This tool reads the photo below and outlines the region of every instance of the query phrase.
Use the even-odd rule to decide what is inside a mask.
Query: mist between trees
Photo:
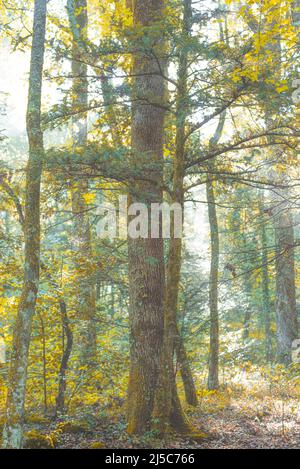
[[[299,206],[299,50],[300,0],[233,1],[213,0],[50,0],[0,0],[1,63],[0,94],[0,419],[3,448],[247,448],[299,447],[300,368],[299,364]]]

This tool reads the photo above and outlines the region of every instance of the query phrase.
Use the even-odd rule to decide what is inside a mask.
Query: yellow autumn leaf
[[[287,85],[283,84],[284,85],[281,85],[278,87],[276,89],[278,93],[281,93],[288,90],[289,89]]]
[[[87,194],[83,194],[82,196],[86,203],[87,204],[91,204],[95,201],[96,195],[97,194],[89,193],[85,193]]]

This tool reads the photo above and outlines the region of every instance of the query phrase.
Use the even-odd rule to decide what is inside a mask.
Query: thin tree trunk
[[[35,0],[34,7],[33,34],[31,54],[27,116],[27,129],[29,144],[29,157],[26,176],[25,224],[24,228],[25,240],[25,254],[23,287],[18,309],[17,317],[13,337],[13,346],[10,369],[6,412],[7,412],[3,438],[3,447],[8,448],[21,448],[23,439],[23,424],[29,349],[33,314],[34,316],[39,283],[40,245],[40,189],[42,170],[42,162],[44,155],[43,137],[40,120],[41,114],[42,80],[44,59],[47,0]]]
[[[262,218],[261,227],[261,249],[262,271],[262,303],[264,316],[265,336],[265,347],[266,361],[271,363],[272,357],[272,344],[271,321],[271,306],[270,301],[269,280],[268,257],[268,245],[266,225],[267,221],[264,214],[264,210],[263,201],[261,201],[261,220]]]
[[[249,339],[250,333],[251,320],[253,312],[252,301],[252,290],[251,275],[245,275],[244,278],[244,288],[246,295],[246,299],[248,303],[245,311],[244,320],[243,339],[245,342]],[[248,248],[247,243],[247,236],[245,235],[244,228],[242,228],[242,235],[243,249],[246,253]],[[245,270],[251,270],[252,266],[251,262],[246,261],[245,266]]]
[[[64,412],[64,407],[66,387],[66,373],[68,366],[68,362],[72,351],[73,343],[73,336],[69,320],[67,313],[67,308],[65,300],[59,292],[60,291],[60,287],[56,281],[53,278],[48,270],[46,265],[41,261],[41,269],[43,270],[44,274],[51,284],[51,285],[58,294],[58,304],[60,309],[62,324],[63,333],[63,337],[66,336],[67,342],[66,346],[65,348],[63,339],[63,352],[59,372],[59,376],[58,393],[56,399],[56,414]]]
[[[59,375],[59,380],[58,393],[56,399],[56,415],[60,413],[62,415],[65,411],[65,407],[66,381],[66,374],[68,366],[69,359],[72,351],[73,343],[73,335],[70,326],[69,318],[68,318],[66,305],[64,301],[60,300],[59,302],[61,314],[63,333],[63,335],[66,339],[66,346],[63,339],[63,352],[60,366]]]
[[[133,434],[141,434],[150,429],[155,395],[158,382],[158,374],[163,342],[163,317],[164,271],[163,238],[150,238],[148,233],[148,239],[128,239],[128,244],[130,312],[130,370],[127,407],[128,433]],[[152,51],[151,55],[140,51],[133,56],[133,74],[135,78],[133,84],[132,134],[133,164],[148,175],[149,182],[135,182],[132,187],[132,202],[142,202],[150,208],[151,202],[162,203],[164,110],[165,88],[164,79],[160,73],[160,69],[164,69],[164,59],[160,59],[163,49],[162,31],[158,26],[156,34],[154,27],[163,18],[163,0],[135,0],[133,10],[134,24],[136,28],[144,27],[144,35],[149,41],[149,47]]]
[[[206,190],[208,207],[208,214],[210,229],[211,253],[210,279],[209,288],[210,329],[209,371],[208,378],[208,389],[211,390],[218,389],[219,385],[219,323],[218,300],[219,293],[218,289],[219,271],[219,258],[220,254],[219,245],[219,231],[214,187],[213,174],[207,176]],[[210,141],[210,147],[212,147],[218,143],[221,137],[225,122],[226,114],[224,111],[220,117],[218,125],[214,135]],[[211,161],[208,165],[209,172],[213,173],[215,164]]]
[[[71,354],[73,342],[73,336],[70,328],[65,301],[63,297],[59,297],[59,305],[61,313],[63,327],[63,331],[65,331],[67,340],[66,350],[63,343],[63,352],[59,375],[59,388],[58,395],[56,399],[57,402],[56,413],[61,412],[62,413],[64,409],[64,403],[66,387],[65,377],[69,359]],[[44,402],[45,414],[47,411],[47,386],[46,363],[46,352],[45,329],[44,323],[41,313],[39,316],[42,328],[43,352],[43,362]],[[19,217],[19,221],[24,233],[25,225],[24,215],[21,204],[18,198],[11,187],[4,181],[1,181],[1,184],[5,190],[12,199],[16,207]],[[41,259],[40,263],[40,267],[56,292],[60,290],[59,286],[53,278],[44,262]]]
[[[104,72],[99,73],[99,69],[97,67],[96,72],[100,77],[102,94],[103,98],[103,103],[105,107],[105,115],[104,117],[106,125],[109,124],[111,131],[111,135],[113,142],[116,147],[122,146],[122,135],[120,129],[118,125],[118,121],[116,111],[114,104],[115,99],[114,90],[110,78],[106,76]],[[103,64],[103,68],[105,68],[105,61]]]
[[[193,377],[190,366],[190,363],[187,354],[182,336],[179,333],[178,338],[178,342],[176,348],[176,354],[178,362],[182,380],[184,387],[186,401],[189,405],[194,406],[198,406],[198,400],[197,393]]]
[[[94,362],[96,351],[96,335],[94,318],[96,309],[96,295],[94,282],[91,273],[89,262],[92,257],[92,243],[90,222],[87,210],[88,208],[83,197],[89,190],[88,181],[85,176],[73,177],[72,192],[72,211],[74,216],[73,241],[76,259],[75,263],[76,269],[82,271],[74,283],[77,291],[76,309],[78,313],[79,325],[79,339],[80,355],[83,365],[91,366]],[[72,104],[75,115],[72,120],[73,130],[73,148],[85,146],[87,142],[87,116],[85,111],[88,105],[88,93],[87,66],[84,62],[83,57],[87,35],[88,22],[87,7],[87,0],[68,0],[68,11],[73,43],[72,64],[73,85],[72,94]]]
[[[245,312],[244,320],[243,339],[245,341],[247,341],[249,339],[250,333],[250,326],[251,322],[252,310],[251,305],[248,305]],[[248,292],[249,290],[250,289],[246,287],[246,291]]]
[[[47,370],[46,349],[46,337],[45,326],[44,321],[42,315],[38,312],[38,316],[40,320],[42,336],[42,346],[43,366],[43,387],[44,407],[44,414],[46,415],[48,410],[47,395]]]
[[[156,400],[156,408],[155,412],[159,422],[157,426],[162,435],[171,427],[182,433],[192,432],[187,419],[183,412],[177,391],[174,366],[174,354],[180,339],[177,321],[177,313],[182,257],[182,237],[176,238],[174,232],[174,214],[171,221],[171,236],[169,248],[166,295],[164,309],[164,342],[160,384]],[[173,191],[172,202],[179,203],[183,210],[184,201],[185,147],[186,121],[188,108],[187,95],[188,56],[186,50],[182,50],[179,57],[176,129],[176,145],[174,161]],[[190,35],[192,23],[191,0],[184,0],[183,29],[183,39],[188,40]],[[197,397],[195,392],[191,401],[197,404]],[[190,393],[196,390],[194,386],[189,388]],[[188,364],[185,359],[185,372]]]
[[[219,267],[219,234],[217,212],[216,210],[214,184],[210,176],[206,184],[206,189],[208,208],[208,212],[210,229],[211,251],[210,281],[209,286],[209,298],[210,320],[210,339],[209,362],[208,385],[209,390],[219,389],[219,324],[218,301],[218,289]],[[213,168],[213,165],[209,165],[209,168]]]

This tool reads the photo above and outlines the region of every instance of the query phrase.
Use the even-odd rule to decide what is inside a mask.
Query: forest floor
[[[119,426],[112,424],[104,426],[100,423],[95,427],[93,432],[82,432],[76,434],[64,433],[60,441],[59,447],[66,448],[139,448],[143,447],[158,448],[208,448],[225,449],[236,448],[244,449],[267,448],[300,448],[300,410],[297,417],[294,411],[279,409],[283,405],[279,402],[274,403],[273,411],[263,404],[254,401],[245,408],[245,402],[233,399],[230,405],[227,405],[222,409],[212,413],[198,411],[190,414],[191,422],[202,432],[207,432],[208,437],[195,441],[175,435],[164,441],[156,441],[154,437],[146,437],[144,441],[134,440],[127,437],[126,433],[121,431]]]
[[[59,422],[55,421],[45,421],[33,416],[28,416],[26,428],[32,441],[30,445],[34,446],[38,434],[44,435],[56,448],[109,448],[113,449],[130,448],[211,448],[223,449],[238,448],[244,449],[265,448],[300,448],[300,407],[299,374],[288,379],[283,375],[264,376],[261,372],[256,371],[249,373],[242,372],[233,376],[230,382],[219,391],[209,392],[203,387],[198,394],[199,398],[198,408],[184,407],[194,429],[204,435],[195,440],[174,435],[170,435],[166,440],[157,439],[154,433],[150,433],[141,439],[129,437],[126,432],[123,401],[117,398],[112,397],[110,405],[105,408],[94,406],[72,415]]]

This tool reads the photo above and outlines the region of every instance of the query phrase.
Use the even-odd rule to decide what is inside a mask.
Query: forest
[[[298,325],[300,317],[300,168],[299,163],[300,107],[300,0],[0,0],[0,446],[4,449],[285,449],[300,448],[300,339]]]

